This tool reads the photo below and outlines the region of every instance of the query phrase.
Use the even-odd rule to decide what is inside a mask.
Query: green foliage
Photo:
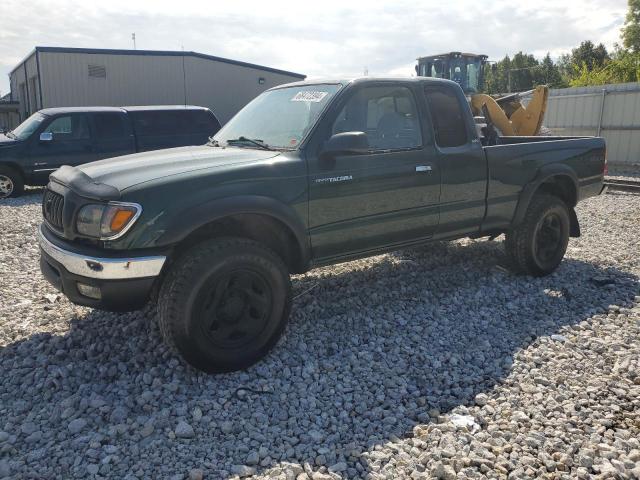
[[[581,42],[580,46],[572,50],[570,61],[574,69],[581,70],[583,65],[585,65],[589,71],[601,68],[610,60],[610,56],[605,46],[601,43],[596,47],[589,39],[585,41]]]
[[[626,18],[625,26],[622,30],[622,38],[624,47],[632,53],[640,54],[640,0],[628,0],[629,9]]]
[[[543,83],[553,88],[562,88],[567,86],[567,82],[563,78],[558,65],[554,63],[548,53],[542,61],[538,61],[533,55],[519,52],[511,58],[507,56],[492,66],[487,68],[485,87],[486,92],[492,94],[530,90]]]
[[[574,77],[570,80],[570,85],[575,87],[582,86],[600,85],[617,83],[634,82],[640,81],[640,53],[635,53],[627,51],[619,51],[616,56],[601,68],[589,70],[585,64],[579,69]]]

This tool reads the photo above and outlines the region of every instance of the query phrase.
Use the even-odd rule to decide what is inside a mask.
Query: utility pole
[[[133,47],[135,51],[136,48],[136,36],[135,32],[133,34],[132,32]]]

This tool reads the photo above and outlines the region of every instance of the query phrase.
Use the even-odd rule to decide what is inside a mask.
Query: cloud
[[[0,92],[8,92],[7,73],[37,45],[103,48],[132,48],[131,33],[135,32],[139,49],[190,50],[276,67],[307,74],[311,77],[331,76],[336,77],[361,75],[366,68],[370,74],[412,74],[414,59],[420,56],[454,50],[462,50],[488,54],[492,60],[521,50],[541,56],[548,52],[555,56],[568,51],[586,39],[605,43],[609,48],[617,41],[626,10],[626,0],[572,0],[552,2],[496,0],[489,5],[468,0],[452,2],[399,0],[393,2],[349,1],[328,0],[313,5],[288,0],[277,2],[239,0],[234,2],[166,1],[123,1],[95,2],[60,0],[56,2],[7,0],[0,4],[0,17],[3,21],[0,37]]]

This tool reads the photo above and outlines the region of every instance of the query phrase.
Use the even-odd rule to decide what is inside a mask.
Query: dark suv
[[[0,135],[0,198],[21,195],[24,185],[45,185],[50,173],[62,165],[75,166],[101,159],[152,150],[191,145],[202,145],[220,129],[220,123],[208,108],[193,106],[134,106],[130,107],[81,107],[44,109],[34,114],[12,131]]]

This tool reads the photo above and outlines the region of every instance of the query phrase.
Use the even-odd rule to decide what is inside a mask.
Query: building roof
[[[172,51],[150,50],[112,49],[76,48],[58,47],[36,46],[17,66],[12,69],[10,73],[12,73],[36,52],[67,53],[92,54],[103,55],[128,55],[151,56],[176,56],[200,58],[234,65],[256,69],[268,72],[286,75],[305,79],[306,75],[250,63],[200,53],[192,51]]]

